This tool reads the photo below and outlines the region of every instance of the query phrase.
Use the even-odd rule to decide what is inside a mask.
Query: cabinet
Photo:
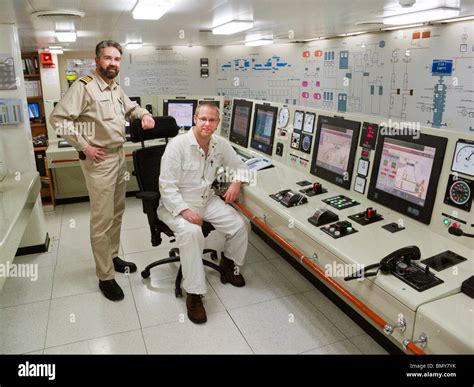
[[[55,205],[55,200],[53,182],[46,157],[46,151],[48,148],[48,139],[44,103],[42,91],[39,54],[36,52],[23,52],[22,57],[23,74],[28,105],[28,110],[34,150],[37,169],[40,174],[41,180],[41,194],[43,205]]]

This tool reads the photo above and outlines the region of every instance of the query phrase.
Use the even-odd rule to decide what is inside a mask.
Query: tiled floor
[[[55,211],[46,213],[47,228],[52,241],[49,252],[16,258],[15,263],[38,264],[38,280],[32,281],[28,278],[8,278],[0,296],[0,353],[93,354],[127,353],[134,354],[234,353],[251,354],[381,354],[386,352],[358,326],[255,234],[251,233],[246,265],[241,268],[247,284],[243,289],[221,284],[216,272],[207,269],[208,291],[204,300],[209,322],[200,326],[187,320],[185,298],[174,298],[174,282],[177,265],[166,265],[153,269],[150,280],[143,280],[138,272],[130,275],[117,274],[116,279],[125,292],[125,300],[113,303],[105,299],[99,291],[89,240],[89,203],[57,206]],[[167,240],[158,248],[152,248],[146,219],[141,210],[141,203],[134,198],[128,198],[123,223],[121,252],[126,260],[134,261],[141,271],[148,263],[165,256],[170,244]],[[223,242],[219,234],[213,233],[207,239],[207,245],[221,249]]]

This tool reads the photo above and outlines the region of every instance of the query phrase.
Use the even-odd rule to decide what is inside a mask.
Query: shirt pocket
[[[181,181],[183,185],[188,186],[195,186],[199,184],[201,179],[200,166],[199,162],[188,159],[189,160],[184,160],[181,167],[182,171],[182,176]]]
[[[104,120],[111,120],[115,117],[114,110],[112,105],[112,101],[108,100],[103,100],[98,102],[100,115],[103,121]]]

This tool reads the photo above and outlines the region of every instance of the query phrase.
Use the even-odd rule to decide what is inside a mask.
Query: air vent
[[[55,18],[60,19],[70,19],[81,18],[85,16],[85,13],[81,11],[73,10],[52,10],[50,11],[40,11],[34,12],[33,11],[32,16],[40,19],[51,19]]]

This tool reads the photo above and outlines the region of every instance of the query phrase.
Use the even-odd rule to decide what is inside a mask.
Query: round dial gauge
[[[303,131],[309,133],[313,134],[314,123],[315,115],[311,113],[306,113],[304,119],[304,124]]]
[[[474,143],[466,142],[468,141],[459,140],[456,145],[456,148],[452,166],[452,170],[458,172],[472,176],[474,176]]]
[[[290,116],[289,110],[288,107],[283,106],[280,110],[278,116],[278,126],[281,128],[285,128],[288,124]]]
[[[301,130],[303,126],[304,114],[304,112],[300,111],[295,111],[294,116],[293,125],[294,129],[299,130]]]
[[[459,205],[463,205],[468,202],[471,196],[471,191],[469,185],[464,181],[459,180],[454,182],[451,186],[449,190],[449,194],[451,199],[455,204]]]
[[[309,153],[311,145],[311,137],[307,136],[304,136],[302,142],[301,146],[303,151]]]

